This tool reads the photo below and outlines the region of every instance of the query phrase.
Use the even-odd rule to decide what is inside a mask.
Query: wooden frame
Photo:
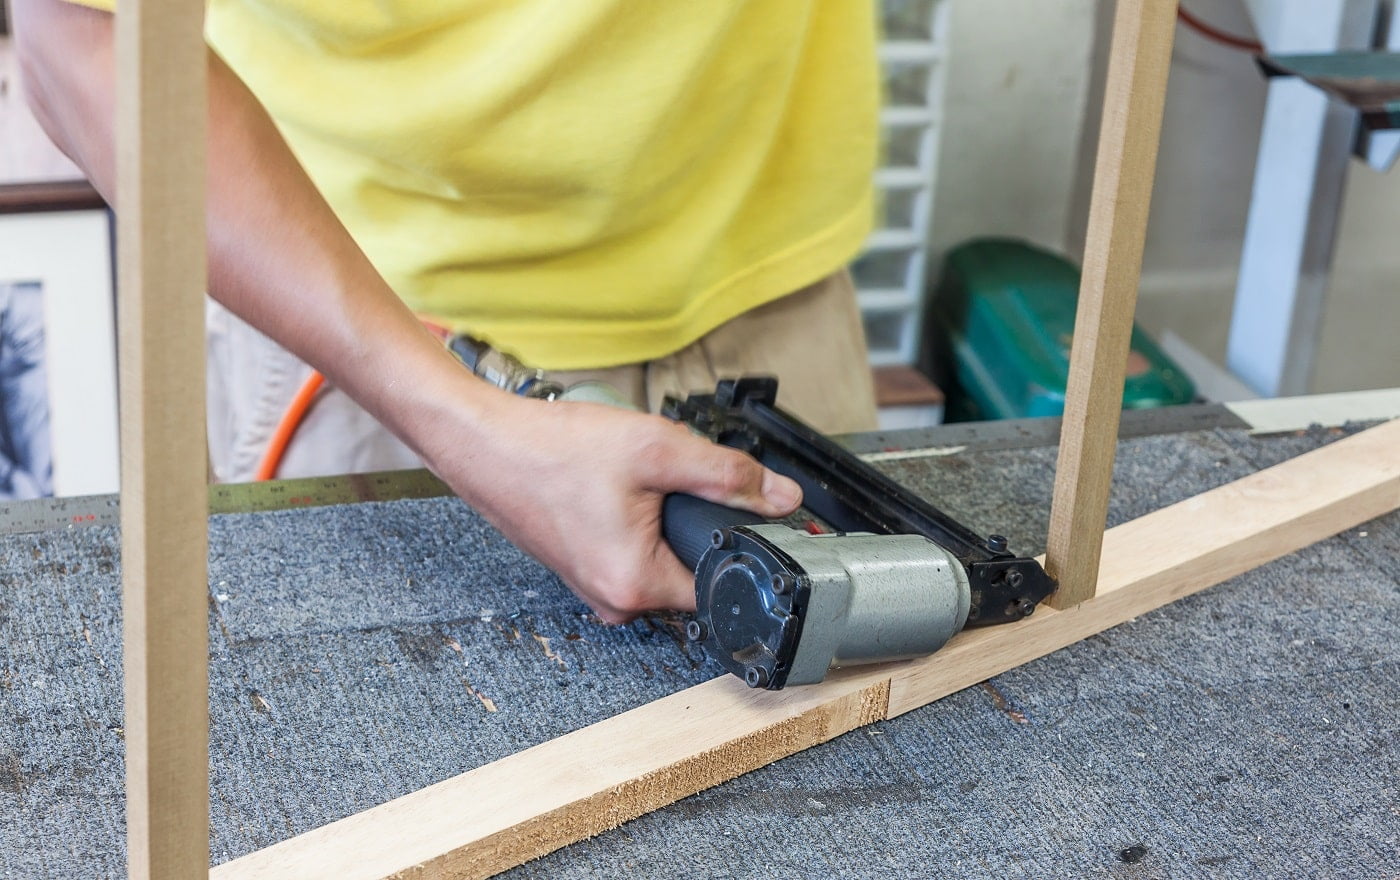
[[[1395,508],[1400,502],[1400,421],[1380,427],[1102,533],[1126,345],[1163,97],[1174,0],[1120,0],[1107,96],[1081,312],[1056,496],[1050,564],[1066,572],[1069,609],[1043,609],[1019,624],[963,632],[938,653],[919,660],[834,673],[821,685],[774,692],[748,690],[730,676],[708,682],[219,867],[211,873],[221,880],[244,878],[487,876],[875,720],[893,717]],[[201,391],[186,378],[199,373],[201,336],[196,291],[202,289],[203,57],[199,4],[169,0],[124,1],[118,14],[122,287],[123,512],[129,851],[132,877],[188,877],[203,874],[209,865],[204,567],[206,533]],[[522,794],[522,779],[541,783]]]
[[[123,0],[116,16],[119,346],[123,615],[128,871],[130,878],[184,878],[206,875],[209,865],[207,634],[207,475],[204,420],[203,292],[205,288],[204,176],[206,52],[203,41],[203,4],[189,0]]]
[[[1122,398],[1177,15],[1177,0],[1119,0],[1116,10],[1091,204],[1047,546],[1046,569],[1060,584],[1049,605],[1066,609],[1094,596],[1122,403]]]

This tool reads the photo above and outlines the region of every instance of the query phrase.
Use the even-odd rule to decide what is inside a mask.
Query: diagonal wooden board
[[[1107,531],[1095,598],[1061,612],[1044,607],[1019,624],[966,631],[933,656],[897,664],[840,671],[819,685],[775,692],[753,691],[731,676],[707,682],[217,867],[210,875],[218,880],[486,877],[867,724],[904,713],[1400,507],[1400,424],[1398,419]]]

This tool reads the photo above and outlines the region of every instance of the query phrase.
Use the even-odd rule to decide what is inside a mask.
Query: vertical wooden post
[[[129,877],[134,878],[185,878],[208,875],[207,521],[207,458],[204,439],[203,293],[206,281],[203,196],[205,167],[206,55],[202,36],[203,4],[198,0],[121,0],[116,17],[120,424],[126,774]]]
[[[1118,429],[1124,379],[1147,224],[1177,12],[1177,0],[1118,0],[1113,35],[1067,391],[1046,557],[1047,571],[1061,583],[1050,604],[1058,608],[1070,607],[1094,596]]]

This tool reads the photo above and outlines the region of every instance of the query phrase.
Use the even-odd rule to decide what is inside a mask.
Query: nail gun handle
[[[662,532],[673,551],[689,569],[695,570],[703,553],[711,546],[711,536],[718,529],[744,525],[762,524],[768,520],[749,512],[717,504],[689,495],[676,493],[664,498],[662,514]]]

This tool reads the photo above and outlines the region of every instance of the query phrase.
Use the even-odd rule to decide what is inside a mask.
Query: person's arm
[[[620,623],[647,609],[694,607],[692,578],[660,537],[660,501],[666,492],[680,491],[768,516],[786,515],[800,502],[798,486],[740,453],[718,447],[659,417],[585,404],[546,403],[510,396],[476,379],[425,329],[387,286],[317,192],[255,97],[216,54],[209,52],[208,292],[238,315],[317,368],[420,454],[428,465],[519,546],[552,568],[607,621]],[[110,15],[57,0],[13,0],[13,20],[25,86],[36,115],[55,142],[82,168],[115,209],[113,21]]]

